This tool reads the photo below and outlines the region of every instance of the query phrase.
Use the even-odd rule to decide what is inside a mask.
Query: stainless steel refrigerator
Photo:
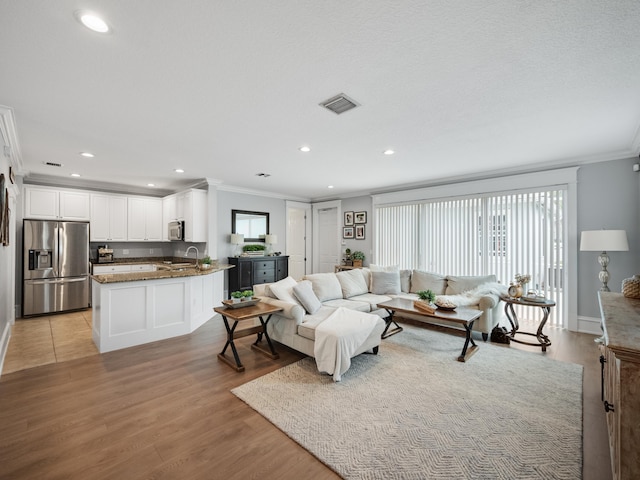
[[[24,220],[23,237],[23,316],[27,316],[85,308],[89,307],[89,224],[81,222],[30,220]]]

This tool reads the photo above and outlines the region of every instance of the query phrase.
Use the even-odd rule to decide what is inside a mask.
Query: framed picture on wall
[[[357,239],[361,240],[365,239],[365,225],[356,225],[355,228],[355,239]]]
[[[367,220],[367,213],[366,211],[362,211],[360,212],[355,212],[354,216],[354,220],[355,224],[366,224]]]
[[[353,239],[354,237],[354,227],[343,227],[343,238],[346,239]]]
[[[344,212],[344,225],[346,226],[350,226],[354,225],[354,212],[352,211],[348,211]]]

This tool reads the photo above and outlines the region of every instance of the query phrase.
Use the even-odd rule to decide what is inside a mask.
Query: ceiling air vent
[[[333,112],[337,114],[341,114],[360,105],[352,99],[341,93],[321,103],[320,102],[320,106],[324,107]]]
[[[58,167],[62,167],[63,165],[63,164],[52,162],[43,162],[44,165]]]

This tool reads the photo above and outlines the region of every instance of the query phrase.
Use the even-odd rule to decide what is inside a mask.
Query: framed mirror
[[[269,212],[261,212],[238,210],[232,210],[232,233],[239,234],[244,234],[244,242],[265,242],[265,234],[269,233]]]

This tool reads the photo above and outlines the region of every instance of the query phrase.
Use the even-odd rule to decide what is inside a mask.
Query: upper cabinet
[[[90,241],[127,241],[127,197],[114,195],[100,194],[91,194],[91,202]]]
[[[163,200],[158,198],[138,197],[128,197],[128,241],[161,241],[163,229]]]
[[[207,242],[207,191],[195,189],[191,189],[186,191],[173,194],[163,198],[163,240],[168,240],[168,230],[167,226],[169,222],[178,220],[184,222],[184,240],[188,242]]]
[[[58,220],[85,221],[90,221],[90,196],[88,192],[56,189],[32,186],[29,185],[24,187],[25,195],[25,209],[24,218],[33,219]]]

